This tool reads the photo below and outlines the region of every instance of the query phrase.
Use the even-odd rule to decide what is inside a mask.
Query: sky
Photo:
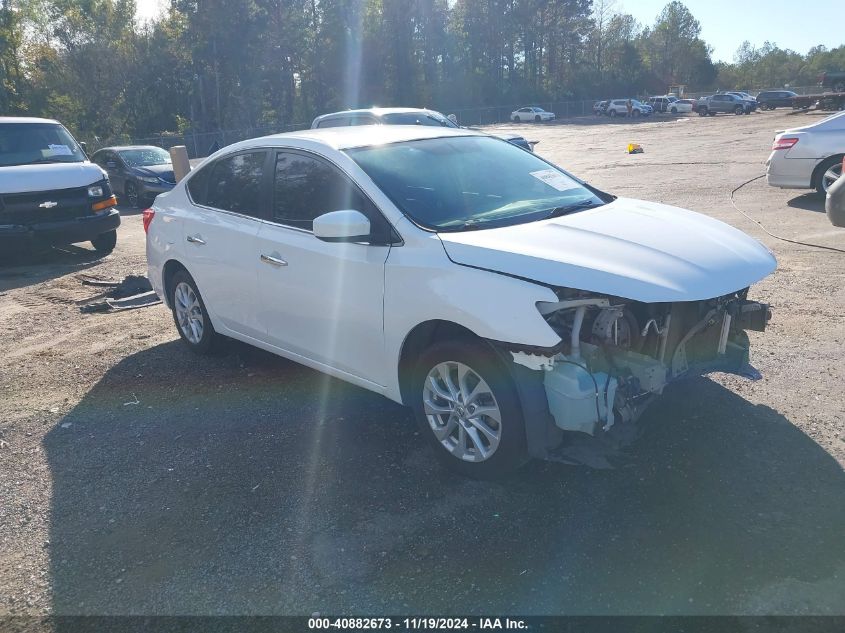
[[[714,61],[732,62],[736,51],[744,39],[759,47],[768,39],[782,48],[788,48],[803,54],[820,43],[830,48],[845,44],[845,33],[842,26],[845,21],[845,0],[687,0],[685,4],[702,26],[702,39],[712,47]],[[668,0],[617,0],[617,9],[631,14],[644,25],[651,25]],[[139,19],[145,20],[156,16],[167,4],[167,0],[136,0]]]

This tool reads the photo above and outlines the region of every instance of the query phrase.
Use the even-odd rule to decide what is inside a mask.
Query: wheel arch
[[[179,261],[175,259],[169,259],[162,268],[162,280],[165,296],[163,299],[166,306],[173,308],[170,304],[171,286],[172,280],[174,276],[178,271],[183,270],[189,274],[191,274],[186,267]]]
[[[463,340],[486,343],[486,340],[468,328],[455,322],[441,319],[431,319],[418,324],[409,331],[402,343],[397,366],[400,395],[403,404],[409,404],[411,396],[410,391],[414,361],[424,349],[437,342],[448,340]]]

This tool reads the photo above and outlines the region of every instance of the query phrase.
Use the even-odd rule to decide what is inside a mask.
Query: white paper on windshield
[[[572,188],[572,181],[563,174],[553,169],[548,169],[532,172],[530,172],[530,175],[559,191],[564,191]]]
[[[48,147],[52,155],[56,156],[59,155],[72,155],[72,151],[67,145],[57,144],[49,144]]]

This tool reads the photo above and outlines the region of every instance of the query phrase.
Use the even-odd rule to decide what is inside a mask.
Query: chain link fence
[[[154,145],[167,149],[177,145],[185,145],[190,158],[202,158],[225,146],[244,140],[277,133],[296,131],[310,128],[310,123],[304,122],[276,126],[202,132],[188,131],[182,134],[163,133],[142,138],[132,139],[131,144],[144,145]],[[539,102],[483,107],[442,108],[444,114],[454,114],[461,126],[480,126],[511,122],[513,112],[528,105],[540,107],[547,111],[555,113],[556,119],[568,119],[594,115],[593,106],[600,99]],[[98,139],[88,139],[89,152],[110,145],[126,145],[126,141],[105,141]],[[818,86],[790,87],[789,89],[800,95],[815,94],[821,90]],[[685,92],[683,97],[692,99],[712,95],[714,91]],[[751,94],[757,94],[762,89],[742,90]],[[649,97],[644,95],[639,98],[644,101]],[[624,96],[607,98],[624,98]]]

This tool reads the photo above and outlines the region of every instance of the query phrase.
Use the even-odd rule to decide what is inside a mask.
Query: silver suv
[[[737,115],[745,114],[749,114],[756,109],[756,102],[742,98],[734,94],[717,94],[710,97],[705,97],[697,101],[697,111],[700,116],[714,116],[718,113],[733,113]]]

